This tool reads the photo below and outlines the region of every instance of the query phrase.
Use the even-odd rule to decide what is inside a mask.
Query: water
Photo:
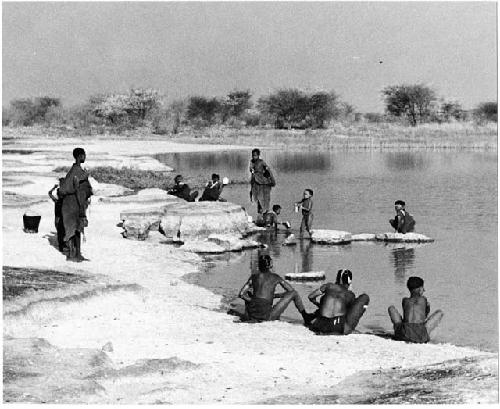
[[[281,247],[285,234],[264,234],[259,238],[270,245],[269,251],[274,260],[274,271],[281,275],[296,271],[325,271],[329,280],[334,280],[338,268],[350,268],[354,273],[353,289],[355,293],[366,292],[371,296],[370,307],[357,328],[363,332],[392,331],[386,308],[393,303],[400,309],[402,297],[407,295],[406,280],[411,275],[421,276],[425,281],[426,295],[433,310],[439,308],[446,314],[433,338],[433,342],[446,342],[494,351],[498,351],[497,208],[497,152],[485,152],[320,152],[263,151],[262,156],[275,171],[278,185],[272,190],[272,203],[282,205],[281,220],[290,220],[293,229],[299,229],[300,215],[293,212],[293,202],[300,199],[304,188],[312,188],[314,192],[314,228],[347,230],[353,233],[370,233],[391,231],[388,221],[393,215],[393,201],[402,198],[417,221],[416,231],[434,238],[436,242],[423,245],[388,245],[380,243],[354,243],[344,246],[327,246],[312,244],[306,239],[294,247]],[[213,172],[237,180],[246,179],[250,151],[238,152],[163,154],[157,157],[186,176],[205,175],[208,179]],[[235,296],[256,265],[259,249],[237,254],[229,254],[206,263],[206,269],[188,280],[227,296]],[[252,216],[256,217],[256,205],[249,201],[249,185],[227,185],[222,196],[232,202],[242,204]],[[293,284],[303,298],[319,284]],[[284,319],[299,320],[298,315],[291,306],[284,314]],[[306,309],[312,310],[314,306],[305,300]]]

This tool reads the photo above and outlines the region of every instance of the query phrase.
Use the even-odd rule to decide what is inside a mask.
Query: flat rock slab
[[[255,248],[259,247],[263,247],[263,245],[255,240],[247,239],[243,239],[239,236],[227,234],[212,234],[208,237],[208,241],[215,243],[220,246],[226,249],[226,251],[241,251],[245,249]]]
[[[323,271],[309,271],[311,272],[293,273],[289,273],[285,275],[285,279],[289,280],[306,281],[315,281],[324,280],[325,278],[325,272]]]
[[[168,207],[160,223],[160,229],[166,237],[176,239],[184,242],[208,238],[211,234],[229,234],[242,237],[249,233],[250,228],[246,211],[241,206],[228,202],[182,202]]]
[[[351,233],[344,231],[331,230],[317,229],[312,230],[311,241],[315,243],[326,244],[347,244],[352,241],[352,237]]]
[[[352,241],[375,241],[376,239],[376,234],[368,233],[363,233],[359,234],[353,234],[352,237]]]
[[[400,243],[401,242],[413,242],[417,243],[432,242],[435,240],[422,234],[414,233],[408,233],[404,234],[400,233],[381,233],[376,235],[376,241],[396,242]]]

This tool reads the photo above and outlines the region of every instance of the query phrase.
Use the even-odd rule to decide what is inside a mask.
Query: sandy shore
[[[26,302],[4,303],[4,371],[7,363],[11,377],[4,381],[4,400],[40,402],[105,403],[217,403],[296,402],[299,397],[329,395],[339,383],[366,371],[405,370],[467,359],[479,362],[474,367],[482,374],[497,379],[497,354],[445,344],[411,345],[375,336],[357,334],[344,337],[317,337],[304,327],[283,322],[273,322],[254,325],[235,323],[235,318],[220,310],[220,297],[204,289],[184,282],[181,277],[198,269],[202,259],[163,243],[160,233],[153,233],[146,242],[123,239],[118,226],[120,211],[139,205],[100,202],[98,197],[93,197],[83,251],[89,261],[77,264],[71,263],[50,244],[55,231],[53,224],[53,205],[49,199],[30,205],[29,201],[16,201],[15,197],[42,197],[57,180],[48,167],[60,162],[62,153],[66,155],[65,166],[72,163],[71,150],[78,145],[88,150],[88,167],[96,166],[92,157],[93,153],[115,155],[124,158],[163,152],[233,149],[237,147],[177,144],[159,141],[150,144],[143,141],[63,141],[48,138],[23,140],[4,141],[4,149],[41,151],[45,154],[19,155],[11,154],[3,164],[3,171],[8,173],[9,184],[4,186],[3,226],[3,266],[49,269],[95,278],[92,291],[78,294],[46,291],[42,298],[32,293]],[[473,391],[460,388],[459,383],[451,382],[449,388],[456,384],[457,402],[488,403],[498,402],[497,390],[484,392],[480,378]],[[22,216],[27,207],[39,211],[42,219],[38,234],[25,234],[22,230]],[[42,375],[34,377],[20,373],[20,359],[31,360],[31,371]],[[50,357],[56,357],[55,364],[48,364]],[[18,339],[33,339],[27,344]]]

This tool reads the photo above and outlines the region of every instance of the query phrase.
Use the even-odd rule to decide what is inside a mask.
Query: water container
[[[41,219],[41,215],[37,215],[33,213],[23,214],[23,223],[24,229],[23,227],[24,232],[29,233],[38,233],[38,230]]]

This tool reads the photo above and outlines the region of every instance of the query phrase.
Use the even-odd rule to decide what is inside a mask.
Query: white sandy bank
[[[200,365],[196,368],[132,379],[126,377],[101,380],[106,393],[85,398],[82,403],[116,402],[127,403],[151,403],[161,399],[176,404],[187,403],[243,403],[283,395],[327,394],[328,388],[359,370],[414,367],[448,360],[489,354],[480,351],[448,345],[412,345],[368,335],[318,337],[302,326],[279,322],[256,324],[234,323],[235,318],[217,310],[221,299],[207,290],[184,282],[179,278],[184,274],[196,271],[201,258],[161,243],[162,237],[156,232],[145,242],[123,239],[117,226],[120,211],[135,205],[98,202],[95,197],[91,206],[83,253],[90,261],[77,264],[69,262],[48,242],[47,235],[54,233],[52,204],[47,197],[47,202],[32,206],[43,215],[39,234],[29,235],[22,232],[22,218],[25,208],[3,208],[3,263],[8,266],[48,268],[66,272],[80,272],[105,275],[123,283],[138,283],[144,290],[93,297],[84,301],[38,303],[28,307],[24,315],[4,318],[4,336],[44,338],[59,348],[100,348],[110,341],[114,350],[108,354],[116,368],[132,364],[140,359],[176,357]],[[226,149],[231,147],[215,147],[173,144],[156,140],[154,144],[126,140],[64,143],[68,166],[72,163],[71,148],[82,145],[87,151],[90,165],[93,152],[127,155],[142,155],[161,152]],[[39,184],[45,192],[51,187],[46,178],[32,176],[35,186],[25,184],[15,189],[20,195],[39,194]],[[24,148],[45,150],[48,156],[55,144],[39,140]],[[20,161],[31,155],[18,155]]]

